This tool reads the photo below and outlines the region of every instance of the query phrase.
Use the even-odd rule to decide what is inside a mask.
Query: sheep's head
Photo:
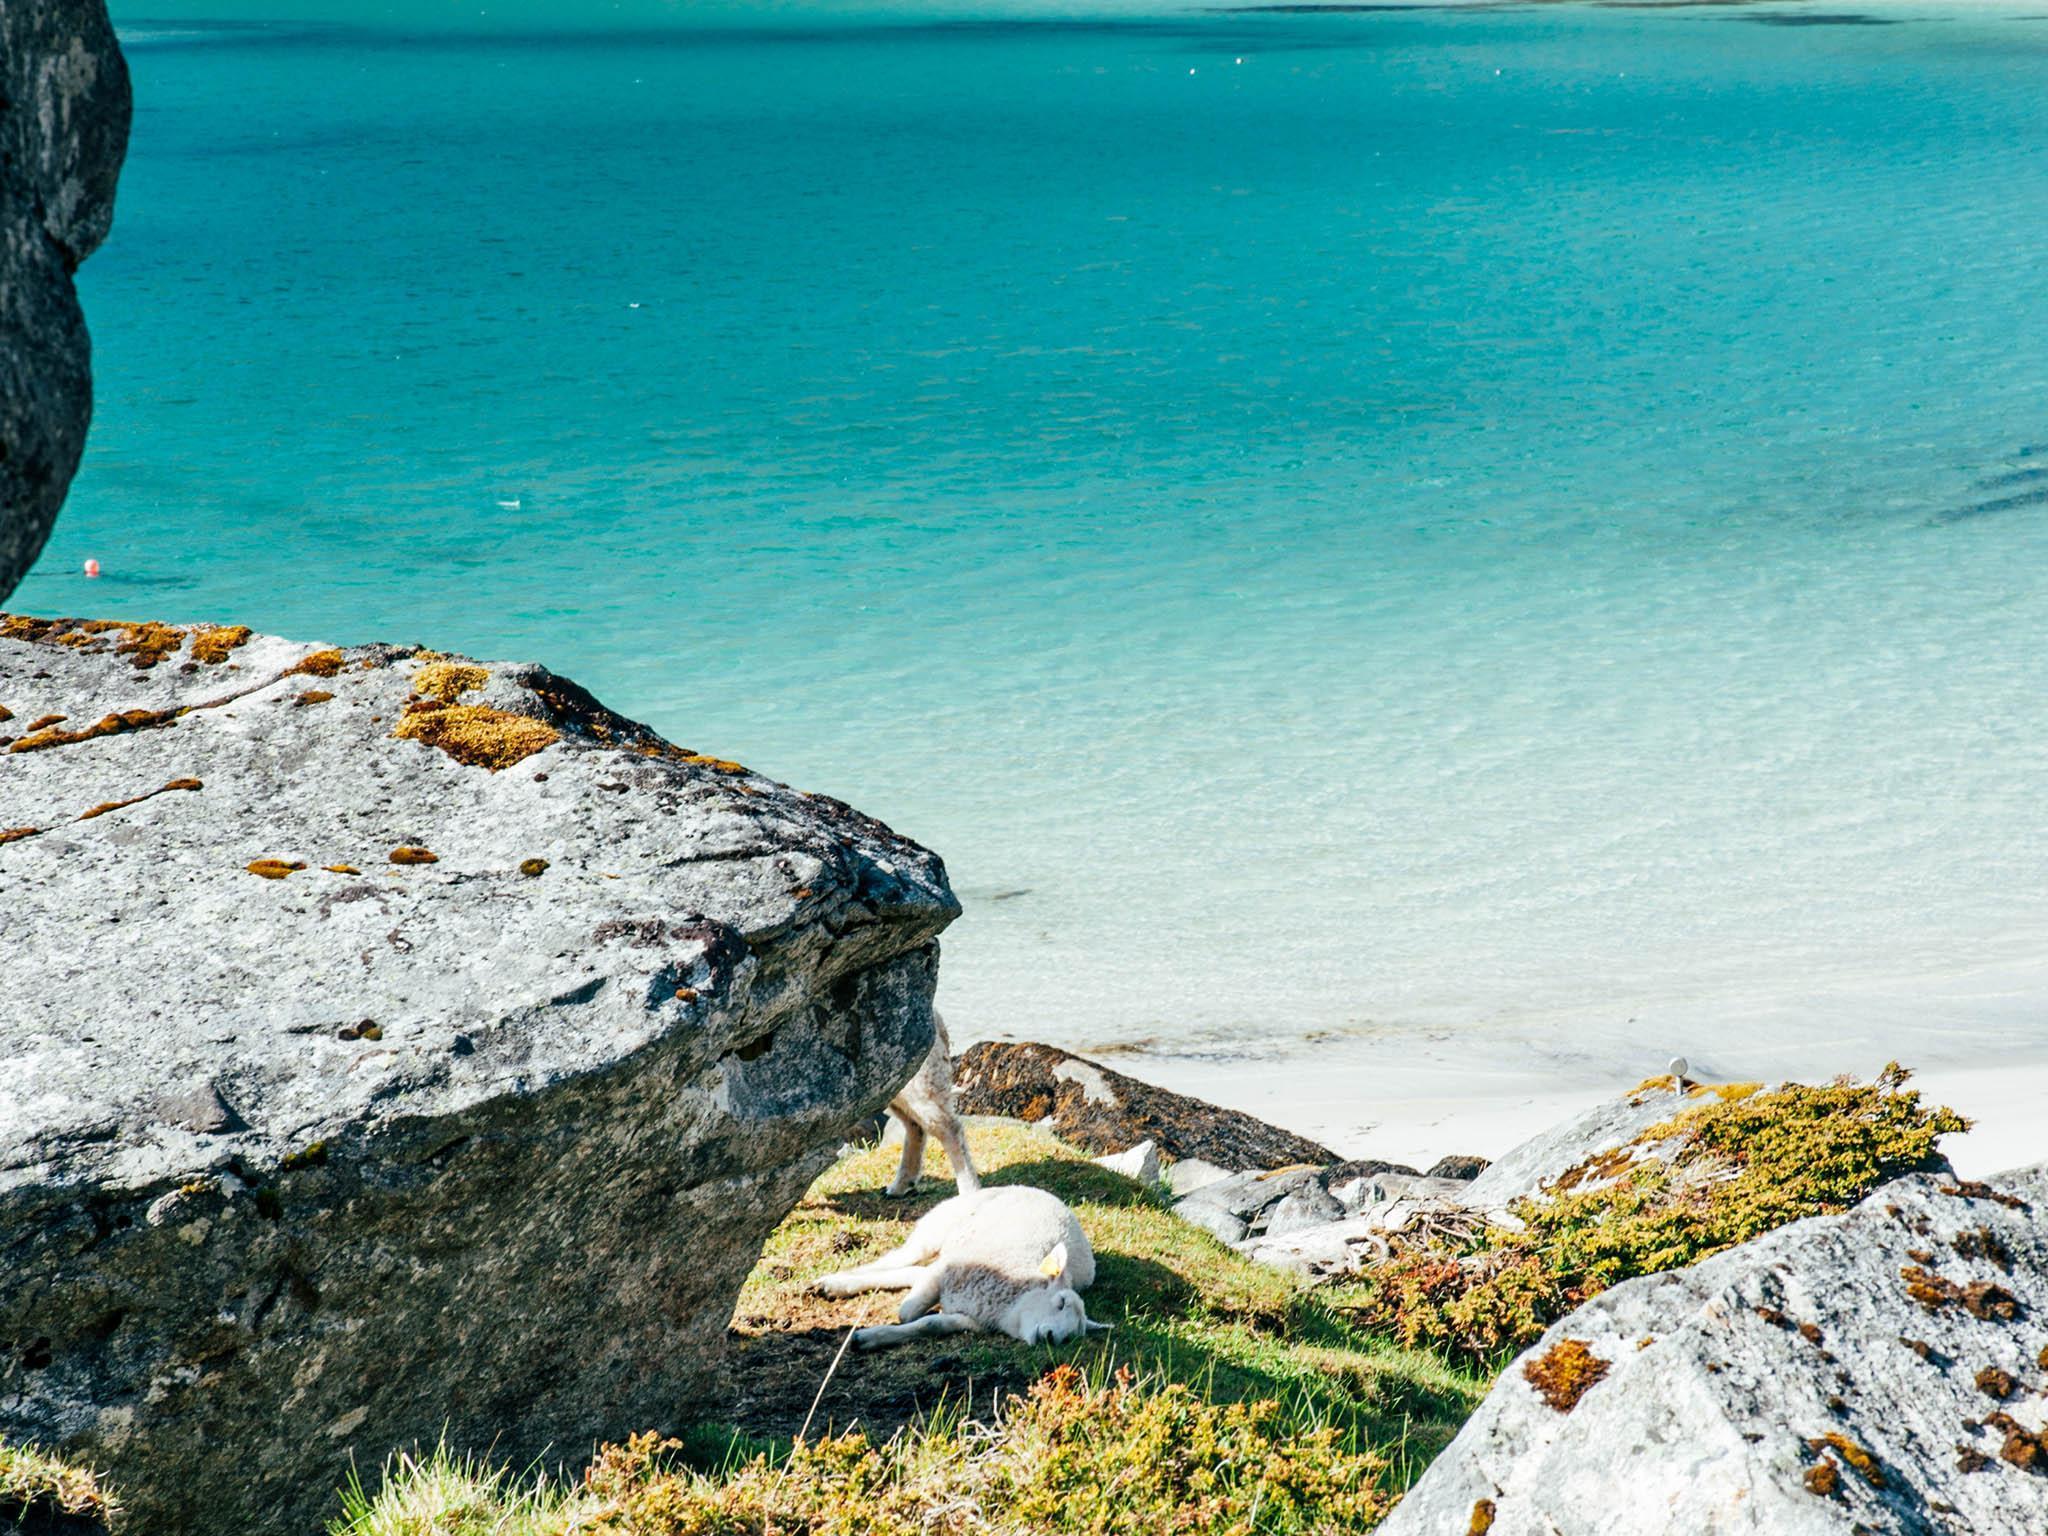
[[[1067,1246],[1060,1242],[1043,1260],[1039,1269],[1049,1283],[1022,1293],[1013,1307],[1005,1330],[1027,1344],[1064,1344],[1090,1331],[1107,1331],[1109,1325],[1089,1322],[1082,1299],[1067,1277]]]

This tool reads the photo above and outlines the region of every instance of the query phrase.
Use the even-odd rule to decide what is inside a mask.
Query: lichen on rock
[[[1971,1536],[2048,1530],[2048,1375],[2037,1358],[2048,1321],[2048,1164],[1976,1186],[1925,1173],[1887,1182],[1850,1211],[1794,1222],[1691,1266],[1617,1285],[1560,1320],[1504,1379],[1386,1523],[1380,1536],[1433,1536],[1460,1529],[1476,1498],[1495,1504],[1491,1535],[1694,1536],[1710,1531],[1768,1531],[1781,1536]],[[1607,1363],[1599,1382],[1565,1413],[1529,1386],[1572,1348]],[[1902,1278],[1908,1252],[1932,1241],[1942,1249],[1932,1275],[1957,1297],[1929,1309]],[[1977,1286],[1996,1286],[2010,1305],[1976,1313],[1959,1299]],[[1962,1232],[1980,1236],[1965,1254],[1951,1240]],[[1985,1255],[1986,1233],[2010,1266]]]

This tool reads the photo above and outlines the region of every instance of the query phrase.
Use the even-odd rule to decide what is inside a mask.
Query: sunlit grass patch
[[[1125,1371],[1104,1382],[1064,1365],[1041,1378],[986,1423],[943,1412],[881,1442],[857,1430],[810,1440],[781,1455],[758,1454],[710,1472],[691,1466],[677,1443],[650,1434],[604,1449],[578,1482],[550,1482],[500,1473],[446,1454],[395,1461],[375,1496],[351,1488],[335,1536],[828,1536],[1025,1536],[1030,1533],[1138,1536],[1168,1529],[1190,1535],[1261,1532],[1279,1536],[1325,1536],[1371,1528],[1388,1508],[1385,1463],[1378,1456],[1345,1448],[1334,1428],[1302,1425],[1269,1402],[1210,1404],[1184,1384]]]
[[[0,1521],[12,1520],[24,1528],[81,1534],[108,1528],[119,1514],[118,1502],[92,1471],[30,1447],[0,1441]]]
[[[975,1334],[844,1359],[818,1405],[817,1424],[885,1432],[943,1406],[985,1417],[995,1402],[1064,1359],[1098,1382],[1128,1363],[1144,1378],[1184,1384],[1207,1402],[1272,1401],[1285,1418],[1307,1428],[1327,1428],[1348,1448],[1387,1455],[1393,1486],[1404,1486],[1460,1426],[1485,1389],[1483,1380],[1430,1354],[1354,1328],[1293,1276],[1255,1263],[1170,1213],[1164,1193],[1104,1169],[1042,1131],[993,1121],[968,1127],[970,1145],[987,1184],[1030,1183],[1057,1193],[1076,1210],[1097,1257],[1097,1279],[1085,1294],[1090,1317],[1114,1323],[1115,1332],[1066,1349],[1030,1348],[998,1335]],[[822,1177],[770,1240],[736,1307],[732,1420],[788,1436],[800,1427],[846,1328],[893,1319],[893,1293],[829,1301],[808,1290],[819,1276],[861,1263],[898,1244],[911,1223],[954,1189],[939,1162],[912,1198],[895,1202],[880,1195],[896,1164],[894,1147],[851,1153]]]

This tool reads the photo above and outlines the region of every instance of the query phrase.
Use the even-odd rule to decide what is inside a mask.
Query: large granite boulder
[[[486,664],[392,647],[318,648],[232,629],[0,619],[0,947],[6,978],[0,1044],[0,1438],[30,1439],[100,1467],[144,1531],[317,1531],[352,1463],[370,1477],[392,1447],[437,1440],[518,1464],[702,1413],[736,1292],[767,1236],[859,1119],[879,1111],[929,1050],[937,934],[958,911],[938,858],[845,806],[669,744],[539,666]]]
[[[125,154],[130,115],[129,78],[101,0],[9,0],[0,7],[0,597],[5,599],[40,551],[79,461],[91,412],[90,347],[72,280],[77,267],[105,239],[111,223],[116,180]]]
[[[1172,1159],[1200,1159],[1226,1171],[1263,1171],[1304,1164],[1327,1165],[1340,1162],[1338,1154],[1310,1140],[1237,1111],[1151,1085],[1053,1046],[1035,1043],[985,1042],[972,1047],[955,1059],[954,1076],[958,1108],[964,1113],[1005,1116],[1035,1123],[1044,1122],[1065,1141],[1099,1155],[1121,1152],[1148,1139]]]
[[[1381,1536],[1707,1536],[1737,1532],[1773,1536],[1983,1536],[2048,1530],[2048,1164],[1983,1185],[1923,1174],[1887,1184],[1847,1214],[1799,1221],[1692,1267],[1618,1285],[1559,1322],[1501,1377],[1484,1404],[1381,1528]]]

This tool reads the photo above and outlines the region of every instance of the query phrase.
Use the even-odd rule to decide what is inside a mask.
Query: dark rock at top
[[[1427,1177],[1470,1181],[1475,1179],[1490,1166],[1490,1160],[1476,1155],[1451,1155],[1441,1158],[1427,1170]]]
[[[115,185],[125,152],[131,111],[128,75],[102,0],[6,0],[0,7],[0,600],[10,592],[40,552],[79,461],[91,412],[90,345],[72,279],[77,267],[105,238],[111,225]]]
[[[1054,1131],[1064,1140],[1097,1154],[1116,1153],[1149,1138],[1172,1159],[1198,1158],[1228,1170],[1267,1170],[1301,1164],[1321,1166],[1339,1162],[1338,1155],[1324,1146],[1246,1114],[1145,1083],[1058,1048],[1044,1044],[984,1042],[965,1051],[954,1063],[957,1106],[964,1113],[1003,1115],[1034,1122],[1050,1119]]]

